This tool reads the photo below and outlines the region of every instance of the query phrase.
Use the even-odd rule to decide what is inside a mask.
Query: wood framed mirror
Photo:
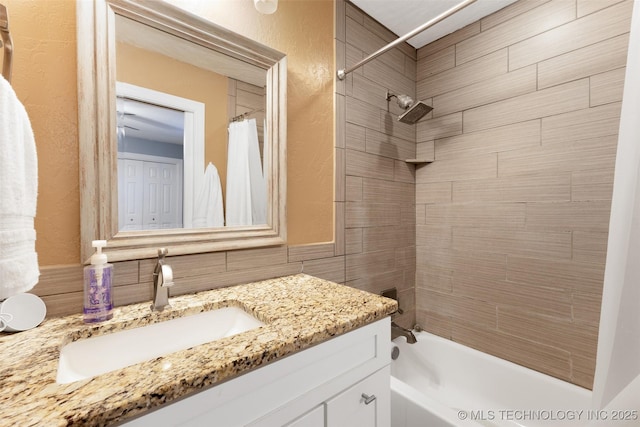
[[[136,0],[77,0],[78,54],[78,86],[81,208],[81,262],[87,262],[91,252],[91,240],[101,239],[108,240],[106,251],[111,262],[156,257],[158,247],[167,247],[172,255],[220,251],[286,244],[286,56],[282,53],[223,28],[162,1]],[[124,113],[118,104],[123,99],[116,88],[128,87],[131,93],[154,93],[146,88],[139,90],[121,79],[117,58],[123,58],[119,50],[122,43],[157,54],[168,56],[183,64],[217,74],[228,81],[228,87],[246,87],[259,89],[264,107],[251,109],[231,104],[228,96],[219,101],[227,104],[226,124],[233,117],[242,119],[257,110],[261,142],[265,145],[260,149],[266,195],[265,218],[251,224],[196,227],[191,220],[193,207],[190,201],[181,214],[187,218],[178,227],[169,221],[169,228],[151,227],[123,227],[123,213],[119,209],[118,187],[123,188],[118,176],[120,131],[125,127],[120,120]],[[201,129],[191,132],[190,138],[200,139],[198,144],[184,146],[184,163],[178,169],[184,187],[177,197],[184,200],[197,200],[206,165],[202,155],[192,157],[193,151],[209,143],[207,133]],[[207,92],[209,83],[199,84],[196,89]],[[200,111],[196,100],[194,109],[185,106],[185,111]],[[142,73],[157,74],[160,69],[154,68]],[[201,108],[209,111],[216,107],[210,104]],[[175,80],[190,80],[189,76],[182,75]],[[219,143],[229,144],[225,136]],[[139,86],[147,86],[144,82],[135,82]],[[177,94],[166,94],[172,100]],[[180,97],[176,105],[183,105]]]

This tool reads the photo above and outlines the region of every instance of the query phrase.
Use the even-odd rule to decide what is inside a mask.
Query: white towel
[[[4,78],[0,77],[0,300],[31,289],[37,284],[40,275],[35,247],[36,234],[34,227],[34,219],[36,211],[38,181],[36,147],[31,125],[25,109],[18,99],[12,87]]]
[[[224,220],[222,196],[221,183],[217,168],[210,162],[205,171],[203,184],[197,194],[195,205],[193,223],[193,228],[212,227],[220,227],[224,226]]]

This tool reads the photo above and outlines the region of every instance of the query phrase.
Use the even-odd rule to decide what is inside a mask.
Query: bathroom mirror
[[[86,262],[91,254],[91,241],[97,239],[109,240],[106,250],[111,261],[117,261],[155,257],[158,247],[167,247],[172,255],[218,251],[285,244],[286,237],[286,55],[248,39],[162,1],[130,0],[77,0],[79,133],[81,201],[81,261]],[[118,135],[123,126],[118,124],[119,106],[118,92],[122,90],[122,82],[118,82],[118,44],[127,43],[135,48],[172,57],[174,61],[227,78],[228,94],[220,102],[226,103],[228,114],[223,119],[229,124],[229,118],[246,112],[248,119],[256,118],[263,149],[264,182],[266,187],[266,219],[252,225],[198,228],[190,223],[192,205],[184,208],[187,227],[160,229],[127,229],[119,225],[118,194]],[[178,169],[184,182],[183,191],[190,200],[197,199],[206,165],[200,155],[197,162],[185,163]],[[258,108],[243,107],[232,102],[231,89],[239,87],[259,92]],[[199,144],[185,146],[183,151],[200,150],[210,142],[204,131]],[[158,76],[158,67],[151,68],[140,75]],[[203,92],[209,91],[208,79],[196,86]],[[135,83],[133,90],[149,86],[143,79]],[[202,108],[207,111],[215,110],[216,105],[206,102]],[[183,75],[185,81],[195,80],[188,75]]]

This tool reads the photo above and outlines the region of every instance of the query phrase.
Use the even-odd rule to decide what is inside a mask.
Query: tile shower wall
[[[415,321],[415,166],[404,161],[416,157],[416,126],[399,123],[396,118],[402,111],[394,100],[386,102],[387,91],[396,94],[405,94],[415,98],[416,50],[407,44],[403,44],[349,74],[343,82],[336,81],[336,167],[337,233],[345,233],[337,242],[344,241],[345,267],[345,284],[376,293],[394,286],[399,290],[400,307],[406,312],[396,322],[411,327]],[[349,67],[398,37],[351,4],[340,0],[336,2],[336,68]]]
[[[417,124],[418,151],[435,161],[416,170],[416,298],[417,322],[431,332],[591,389],[593,381],[615,155],[632,4],[628,1],[537,1],[523,0],[418,50],[417,95],[434,106],[433,117]]]

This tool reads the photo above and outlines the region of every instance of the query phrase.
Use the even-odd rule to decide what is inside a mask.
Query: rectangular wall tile
[[[431,55],[440,50],[452,46],[461,41],[471,37],[480,32],[480,22],[476,21],[429,44],[419,49],[417,55],[418,60]]]
[[[195,276],[211,275],[226,270],[226,256],[224,252],[197,254],[173,257],[169,257],[167,263],[172,267],[175,279],[189,278]],[[147,259],[139,261],[140,267],[140,271],[139,282],[153,282],[153,273],[156,263],[156,259]]]
[[[595,294],[576,292],[573,295],[573,318],[575,322],[596,326],[599,326],[602,296],[601,293]]]
[[[498,50],[466,64],[460,65],[425,78],[416,82],[416,88],[418,99],[428,98],[455,90],[461,88],[470,84],[480,82],[506,73],[508,64],[507,49]]]
[[[452,68],[455,66],[455,46],[451,46],[441,50],[429,56],[421,58],[417,63],[417,71],[416,80],[420,81],[430,76]]]
[[[363,229],[363,252],[373,252],[383,250],[387,250],[405,247],[413,247],[415,244],[415,228],[411,226],[388,226],[384,227],[371,227]]]
[[[536,91],[537,87],[536,77],[537,75],[535,64],[521,69],[484,80],[434,97],[433,100],[433,115],[435,117],[465,110],[471,108]]]
[[[568,231],[577,230],[593,232],[607,232],[609,224],[610,208],[611,202],[606,200],[604,201],[598,201],[570,202],[548,203],[526,203],[526,218],[527,230],[542,231]]]
[[[261,266],[253,268],[249,267],[237,270],[218,273],[214,276],[195,276],[178,289],[174,287],[171,289],[177,294],[184,294],[219,288],[270,279],[290,275],[299,274],[302,270],[302,262],[297,262],[293,263],[289,263]]]
[[[270,266],[280,264],[286,264],[288,255],[286,246],[279,246],[281,247],[252,249],[240,251],[231,251],[227,252],[227,271],[240,270],[250,268],[254,268],[262,266]]]
[[[363,201],[363,178],[361,177],[350,176],[346,176],[346,201]]]
[[[343,256],[336,257],[328,258],[304,261],[303,264],[303,272],[310,275],[338,283],[345,283],[345,257]]]
[[[573,259],[578,262],[590,263],[604,265],[606,260],[606,254],[608,242],[608,232],[589,232],[575,231],[573,234]]]
[[[351,97],[347,96],[346,101],[346,119],[348,123],[352,123],[357,125],[376,130],[381,130],[380,124],[379,111],[377,107]]]
[[[421,159],[427,161],[433,161],[435,157],[435,144],[433,140],[429,141],[421,142],[417,143],[416,154],[416,159]]]
[[[345,230],[346,224],[346,202],[335,202],[334,213],[334,255],[339,256],[344,255],[346,250]]]
[[[312,244],[292,246],[288,246],[288,262],[305,261],[319,259],[330,258],[334,256],[334,245],[331,243],[321,243],[317,244]]]
[[[394,168],[394,162],[392,159],[372,154],[364,153],[348,149],[346,151],[346,175],[383,179],[393,175]]]
[[[423,250],[425,246],[430,249],[443,248],[452,248],[452,230],[450,226],[443,226],[423,225],[419,222],[416,226],[416,243],[418,246],[417,251]]]
[[[416,134],[417,142],[430,141],[439,138],[462,134],[462,113],[456,113],[427,120],[419,121],[416,126]]]
[[[536,119],[586,108],[589,106],[589,79],[584,79],[541,90],[465,111],[463,122],[465,132],[471,132],[528,120]]]
[[[627,57],[628,39],[628,33],[590,45],[541,62],[537,64],[538,74],[538,89],[556,85],[612,70],[625,66]]]
[[[595,106],[622,101],[625,76],[626,71],[626,67],[618,69],[595,75],[590,76],[590,105]]]
[[[453,238],[452,247],[457,250],[481,251],[527,257],[534,257],[546,259],[569,259],[571,255],[571,232],[541,232],[504,229],[493,229],[489,230],[468,228],[453,228]]]
[[[415,130],[412,131],[412,138],[409,140],[396,137],[369,129],[366,129],[366,150],[368,153],[375,154],[396,159],[406,159],[415,158],[416,153],[415,134]]]
[[[519,41],[527,39],[575,19],[576,8],[575,3],[563,0],[553,0],[536,8],[516,16],[512,19],[459,43],[456,47],[456,64],[461,64],[488,54],[495,50],[509,46]]]
[[[537,174],[518,176],[506,178],[499,178],[463,181],[453,183],[452,198],[454,202],[553,202],[570,201],[572,190],[570,172],[555,174]]]
[[[363,181],[363,202],[379,202],[401,204],[408,204],[413,205],[415,202],[415,184],[411,183],[397,182],[366,178]]]
[[[345,236],[346,250],[346,254],[350,254],[359,253],[363,252],[363,228],[350,228],[344,230]]]
[[[572,21],[547,31],[514,44],[509,47],[509,71],[551,58],[628,32],[630,28],[630,23],[632,2],[626,1],[600,11]],[[568,5],[574,3],[561,0],[559,2]],[[512,43],[518,40],[512,39]]]
[[[440,182],[445,181],[458,181],[470,179],[483,179],[497,177],[497,154],[482,154],[480,155],[438,160],[430,164],[424,166],[416,170],[416,183]]]
[[[453,279],[453,295],[459,295],[469,298],[493,303],[498,306],[514,308],[526,311],[572,320],[572,294],[570,290],[541,286],[530,285],[526,286],[510,283],[505,280],[488,279],[474,275],[456,274]]]
[[[74,292],[83,292],[84,275],[83,270],[84,266],[78,265],[72,266],[44,266],[40,268],[40,276],[38,284],[30,292],[41,297],[52,295]]]
[[[616,4],[624,0],[605,0],[607,1],[599,0],[577,0],[577,17],[581,17],[598,11]]]
[[[614,170],[610,169],[599,169],[588,171],[576,171],[572,173],[572,186],[571,197],[573,201],[611,200],[612,196],[614,175]]]
[[[517,150],[498,154],[498,169],[500,177],[538,173],[556,173],[566,171],[585,171],[593,169],[613,168],[615,163],[617,136],[612,136],[576,141],[568,141],[564,144],[557,144],[531,149]]]
[[[335,160],[334,167],[334,173],[335,177],[334,182],[334,201],[344,202],[346,198],[346,156],[345,149],[337,148],[334,151],[334,156]]]
[[[416,167],[414,165],[410,164],[403,160],[394,160],[394,169],[393,180],[395,181],[408,183],[415,184],[415,171]]]
[[[452,182],[436,182],[434,183],[426,183],[416,184],[416,203],[448,203],[452,201]]]
[[[495,306],[486,302],[452,294],[436,292],[428,289],[416,288],[416,310],[420,310],[434,312],[444,316],[450,316],[465,321],[472,322],[477,325],[489,328],[495,328],[496,322],[496,310]]]
[[[476,155],[484,153],[492,153],[512,150],[540,145],[541,137],[541,131],[540,120],[533,120],[471,133],[467,132],[461,135],[439,139],[435,141],[435,158],[439,160],[465,155]]]
[[[410,141],[416,141],[416,126],[413,124],[409,124],[398,121],[398,116],[386,111],[380,110],[380,118],[382,125],[382,130],[384,134]],[[415,144],[414,149],[415,151]]]
[[[357,74],[353,74],[352,85],[352,92],[348,95],[381,109],[387,109],[387,104],[386,95],[387,89],[372,81],[364,77]]]
[[[508,21],[530,10],[538,7],[545,3],[549,2],[551,0],[530,0],[525,2],[519,1],[511,4],[484,18],[482,18],[480,22],[482,31],[485,31],[500,24]]]
[[[544,372],[566,381],[571,379],[571,356],[570,352],[553,346],[547,345],[531,340],[524,339],[518,336],[510,335],[497,331],[479,327],[473,324],[458,322],[453,322],[452,329],[452,339],[463,344],[479,350],[514,362],[527,367]]]
[[[501,229],[505,228],[524,229],[525,225],[525,211],[526,207],[524,203],[483,203],[461,203],[439,204],[426,204],[426,225],[449,225],[455,227],[463,227],[496,228]]]
[[[422,247],[417,252],[417,267],[418,271],[423,271],[427,273],[441,276],[445,275],[453,278],[461,275],[486,279],[503,281],[506,277],[506,256],[502,254],[498,254],[485,251],[460,251],[444,249],[429,249]]]
[[[600,265],[576,262],[571,260],[557,260],[532,258],[528,257],[508,256],[507,261],[507,281],[527,285],[547,287],[590,293],[600,293],[602,288],[604,273],[604,267]]]
[[[553,116],[546,117],[542,119],[542,144],[565,144],[569,141],[616,135],[618,134],[621,104],[619,103],[614,103],[596,107],[588,108]]]
[[[597,343],[597,327],[577,324],[567,320],[550,317],[537,316],[514,309],[500,308],[498,312],[498,330],[520,337],[558,348],[587,357],[595,358]]]
[[[345,144],[346,148],[359,151],[366,151],[366,136],[365,138],[366,130],[364,127],[360,126],[350,123],[346,123],[346,134],[345,138],[346,140]]]
[[[346,202],[346,228],[364,227],[371,227],[395,225],[400,224],[400,206],[393,204],[381,203]]]
[[[393,250],[385,250],[376,252],[346,255],[346,280],[348,281],[383,273],[393,270],[395,265],[394,252]]]

